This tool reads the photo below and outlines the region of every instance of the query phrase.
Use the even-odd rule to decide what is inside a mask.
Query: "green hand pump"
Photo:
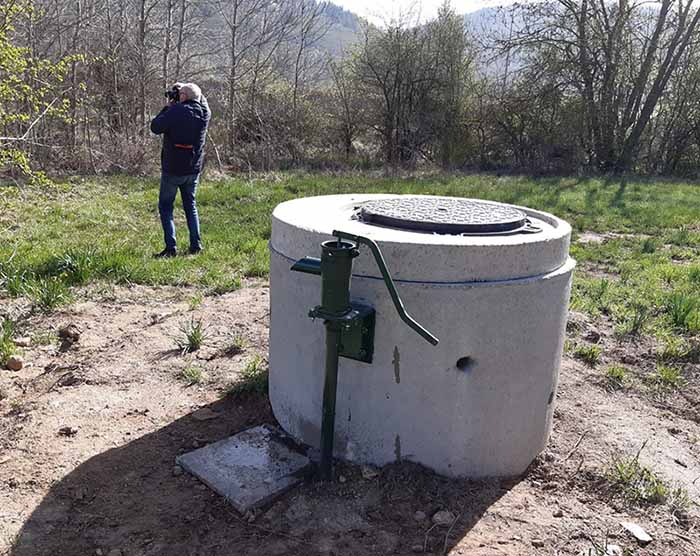
[[[410,316],[406,311],[396,289],[378,245],[370,238],[333,230],[334,240],[322,242],[322,258],[306,257],[294,263],[290,270],[321,276],[321,303],[309,312],[310,317],[323,319],[326,329],[326,355],[321,434],[320,479],[331,481],[337,384],[338,362],[341,356],[368,363],[372,362],[374,345],[375,309],[350,300],[350,287],[353,259],[359,255],[358,244],[365,244],[372,252],[395,307],[402,320],[432,345],[437,345],[439,340]]]

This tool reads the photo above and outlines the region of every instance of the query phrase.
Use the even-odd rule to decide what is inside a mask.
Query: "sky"
[[[434,17],[443,0],[330,0],[336,4],[376,23],[380,23],[384,20],[389,20],[394,17],[409,10],[420,15],[421,21],[425,21]],[[452,4],[458,14],[473,12],[485,7],[491,7],[510,4],[516,0],[452,0]]]

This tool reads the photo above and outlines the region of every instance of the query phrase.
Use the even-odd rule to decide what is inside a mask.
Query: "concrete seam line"
[[[443,286],[448,287],[455,286],[478,287],[516,285],[523,285],[540,280],[554,278],[567,272],[573,271],[576,265],[576,261],[570,257],[561,266],[542,274],[523,277],[499,280],[467,281],[433,281],[411,280],[393,278],[394,282],[399,284],[414,285],[422,285],[438,287]],[[268,241],[268,246],[271,253],[291,263],[295,263],[297,259],[289,257],[278,250]],[[351,278],[384,281],[381,276],[358,274],[353,273]]]

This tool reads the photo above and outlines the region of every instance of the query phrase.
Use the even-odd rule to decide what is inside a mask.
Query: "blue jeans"
[[[186,217],[189,233],[190,249],[201,248],[200,228],[195,196],[200,174],[194,174],[182,176],[178,176],[162,173],[161,178],[158,208],[163,229],[166,249],[171,250],[176,250],[176,239],[173,215],[174,203],[178,189],[180,190],[183,207]]]

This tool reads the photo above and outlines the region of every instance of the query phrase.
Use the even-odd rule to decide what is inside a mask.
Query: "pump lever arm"
[[[364,244],[369,247],[375,259],[391,297],[395,307],[401,318],[407,325],[413,329],[432,345],[437,345],[439,340],[407,313],[397,291],[378,245],[372,240],[366,237],[335,230],[332,234],[339,239],[345,239]]]

